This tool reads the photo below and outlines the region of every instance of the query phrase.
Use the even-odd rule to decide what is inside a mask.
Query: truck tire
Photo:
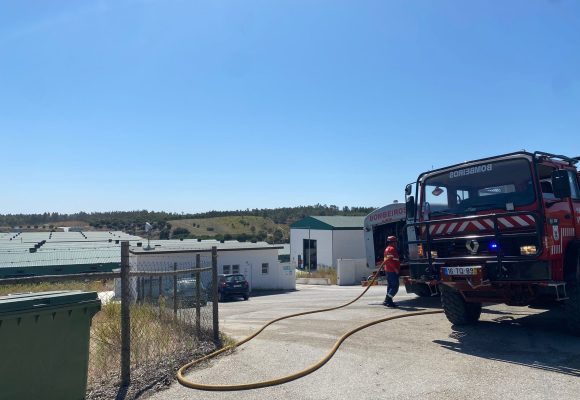
[[[566,290],[568,298],[565,302],[564,307],[565,307],[567,323],[569,330],[575,335],[580,335],[580,261],[580,254],[576,253],[575,258],[576,265],[575,268],[575,274],[570,274],[567,278]]]
[[[476,323],[480,318],[482,307],[481,303],[469,303],[465,301],[461,294],[457,291],[448,287],[441,285],[440,287],[442,307],[448,320],[455,325],[467,325]]]

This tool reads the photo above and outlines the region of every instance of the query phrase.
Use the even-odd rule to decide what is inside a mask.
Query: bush
[[[188,229],[184,228],[176,228],[173,232],[172,238],[184,238],[190,235],[190,231]]]
[[[318,265],[318,269],[310,272],[301,270],[296,270],[296,278],[328,278],[333,285],[337,284],[337,272],[335,268],[322,266]]]

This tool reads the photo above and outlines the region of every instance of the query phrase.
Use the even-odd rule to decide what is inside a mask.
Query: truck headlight
[[[535,255],[537,251],[537,249],[535,245],[526,245],[520,247],[520,251],[521,255]]]
[[[437,258],[438,256],[438,252],[435,250],[433,250],[429,253],[431,254],[431,258]]]

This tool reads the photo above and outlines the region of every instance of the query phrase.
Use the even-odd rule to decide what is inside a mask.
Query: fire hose
[[[287,319],[300,316],[337,310],[348,306],[354,303],[364,296],[373,284],[378,275],[378,269],[372,279],[362,293],[352,300],[344,304],[335,307],[325,308],[291,314],[274,319],[261,326],[258,330],[234,344],[222,348],[209,354],[188,363],[179,368],[177,372],[177,379],[180,384],[189,388],[208,391],[237,391],[255,389],[278,385],[298,379],[310,374],[320,368],[330,360],[344,341],[353,334],[374,325],[393,320],[418,316],[443,313],[443,310],[412,312],[413,313],[402,314],[381,318],[358,326],[345,333],[336,341],[331,349],[317,362],[299,372],[293,374],[270,380],[244,384],[220,385],[216,385],[197,383],[188,379],[184,376],[187,371],[193,367],[216,357],[221,354],[234,349],[252,340],[262,332],[269,326],[277,322]]]

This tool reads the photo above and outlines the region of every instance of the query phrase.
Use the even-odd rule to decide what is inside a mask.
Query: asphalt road
[[[490,306],[485,308],[480,323],[471,327],[454,327],[440,314],[397,320],[373,326],[350,337],[327,364],[309,376],[280,386],[241,392],[203,392],[185,388],[176,383],[167,390],[153,395],[150,399],[226,399],[395,399],[578,399],[580,391],[580,338],[569,335],[564,328],[564,318],[560,310],[537,310],[524,307]],[[396,297],[402,308],[396,310],[386,309],[380,303],[384,297],[385,287],[373,287],[363,299],[345,309],[286,320],[271,327],[251,342],[237,350],[189,373],[190,378],[203,383],[225,384],[244,383],[275,378],[301,370],[321,358],[341,334],[359,324],[390,315],[440,307],[438,298],[423,299],[402,292]],[[291,313],[343,303],[360,294],[361,287],[314,286],[298,285],[296,292],[255,297],[247,301],[220,303],[220,321],[223,331],[234,338],[244,337],[269,319]]]

